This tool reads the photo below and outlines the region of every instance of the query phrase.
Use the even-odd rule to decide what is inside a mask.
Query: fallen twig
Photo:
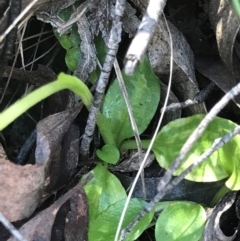
[[[5,227],[12,235],[13,236],[18,240],[21,241],[27,241],[22,235],[11,223],[0,211],[0,221]]]
[[[125,60],[126,58],[125,69],[125,73],[128,75],[132,75],[134,72],[138,64],[141,60],[145,53],[149,42],[154,32],[159,18],[162,14],[164,8],[166,4],[166,0],[150,0],[145,14],[140,25],[139,26],[138,31],[129,48]]]

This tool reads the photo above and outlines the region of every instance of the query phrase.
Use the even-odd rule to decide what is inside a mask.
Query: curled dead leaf
[[[212,59],[208,58],[197,58],[196,61],[196,68],[199,72],[210,80],[214,82],[220,89],[226,93],[232,89],[237,83],[234,77],[230,71],[224,66],[220,59],[215,59],[217,58]],[[240,106],[240,96],[238,96],[234,98],[235,103],[239,106]]]
[[[209,218],[205,227],[203,235],[201,241],[207,241],[211,240],[216,241],[233,241],[236,236],[237,231],[236,231],[230,236],[226,236],[221,229],[220,224],[220,220],[223,213],[230,209],[234,202],[236,197],[236,192],[230,192],[225,195],[219,202],[213,210]]]
[[[55,219],[57,213],[61,206],[77,191],[81,190],[80,193],[78,191],[78,198],[82,198],[82,201],[85,205],[82,207],[87,208],[87,203],[83,187],[92,177],[90,174],[84,181],[83,183],[79,183],[76,187],[69,191],[60,198],[53,204],[48,208],[38,214],[33,218],[23,225],[19,230],[24,237],[28,240],[42,240],[49,241],[51,240],[51,236],[52,226]],[[17,241],[16,239],[12,237],[12,238],[8,239],[8,241]],[[83,229],[85,228],[87,227],[83,227]]]
[[[40,165],[30,165],[20,166],[10,162],[11,161],[0,158],[0,211],[11,221],[15,221],[23,219],[29,217],[33,212],[36,208],[39,202],[41,195],[42,188],[45,178],[46,169],[47,163]]]
[[[130,172],[139,170],[141,163],[139,160],[139,153],[136,151],[132,151],[128,154],[127,158],[123,158],[126,160],[123,160],[120,164],[116,165],[112,165],[111,164],[110,169],[114,171],[125,172]],[[155,158],[156,157],[152,154],[150,154],[146,161],[144,168],[147,167],[151,165]],[[147,151],[143,151],[142,156],[144,156],[146,152]]]
[[[50,157],[52,152],[58,147],[67,131],[75,118],[81,109],[82,105],[75,108],[58,113],[50,116],[40,121],[37,126],[37,145],[35,153],[36,163],[43,163],[47,161]]]
[[[51,158],[55,155],[62,140],[76,116],[79,112],[80,108],[78,107],[48,117],[40,122],[37,127],[37,146],[35,154],[37,164],[31,166],[30,164],[23,166],[16,165],[1,157],[0,161],[0,211],[11,221],[17,221],[28,217],[33,213],[40,202],[44,185],[46,189],[45,180],[49,171],[49,167],[51,162]]]
[[[214,31],[215,31],[218,48],[220,56],[223,61],[229,70],[231,72],[235,75],[234,71],[235,71],[233,60],[234,49],[236,40],[240,27],[240,19],[233,7],[232,1],[226,0],[213,0],[209,2],[209,15],[210,21]]]
[[[172,89],[175,95],[178,97],[179,101],[184,101],[189,99],[193,99],[195,95],[199,92],[198,84],[196,80],[194,69],[194,59],[192,51],[186,40],[179,30],[172,24],[168,21],[169,29],[171,33],[173,45],[173,59],[174,63],[173,68]],[[150,61],[152,67],[154,71],[160,78],[164,83],[168,82],[170,67],[170,57],[171,53],[169,37],[168,29],[164,19],[160,18],[156,29],[148,48],[148,57]],[[199,105],[189,107],[190,114],[199,113],[205,113],[204,103]]]

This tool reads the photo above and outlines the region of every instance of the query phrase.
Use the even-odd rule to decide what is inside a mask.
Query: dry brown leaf
[[[0,211],[11,221],[17,221],[29,217],[35,210],[41,200],[43,188],[46,179],[51,160],[56,154],[64,135],[65,135],[80,109],[79,107],[50,116],[39,122],[37,126],[37,146],[35,154],[36,158],[36,165],[28,165],[22,166],[16,165],[3,158],[0,159]]]
[[[78,163],[79,157],[79,142],[80,138],[79,127],[76,125],[72,124],[64,137],[61,145],[57,149],[54,153],[51,158],[51,166],[48,174],[46,179],[45,186],[43,192],[43,197],[42,202],[53,193],[57,190],[65,186],[72,175],[73,175]]]
[[[240,19],[233,7],[232,1],[226,0],[212,0],[209,4],[209,15],[210,21],[214,31],[215,31],[218,48],[220,56],[223,61],[231,73],[232,72],[235,76],[234,72],[234,68],[233,57],[235,41],[240,28]]]
[[[56,190],[65,185],[68,178],[70,177],[72,169],[77,166],[78,158],[78,145],[79,133],[75,128],[74,132],[75,136],[71,133],[74,140],[70,139],[66,142],[69,137],[67,134],[65,141],[63,140],[67,132],[68,133],[73,121],[83,106],[83,104],[75,108],[68,110],[49,116],[38,123],[37,128],[37,145],[35,153],[36,164],[37,163],[47,162],[45,161],[51,160],[51,162],[46,175],[46,179],[44,184],[43,195],[41,201],[42,202],[50,195]],[[71,163],[67,164],[70,160],[75,162],[75,164]],[[72,141],[76,142],[74,146],[71,142]],[[64,179],[62,173],[66,174]]]
[[[47,163],[40,165],[28,165],[22,166],[16,165],[7,160],[1,158],[0,161],[0,211],[11,221],[15,221],[23,219],[29,217],[33,212],[36,208],[40,200],[42,187],[45,179],[45,175]]]
[[[35,153],[36,163],[43,163],[50,159],[52,153],[57,149],[63,139],[63,138],[65,134],[68,130],[73,121],[81,109],[82,105],[75,108],[58,113],[50,116],[40,121],[37,125],[37,145]]]
[[[173,61],[174,59],[172,89],[174,93],[178,98],[181,102],[189,99],[193,99],[195,95],[199,92],[198,84],[195,77],[194,66],[194,59],[192,51],[185,38],[177,28],[172,24],[168,21],[169,28],[171,32],[173,44]],[[170,53],[171,55],[169,40],[169,36],[167,28],[164,19],[160,18],[157,27],[148,48],[148,57],[150,61],[152,67],[155,73],[159,76],[161,81],[167,84],[170,70]],[[190,114],[199,113],[204,113],[205,109],[203,104],[193,106],[189,107]]]
[[[54,222],[57,213],[59,209],[76,191],[81,190],[80,194],[78,191],[78,196],[84,193],[83,186],[92,178],[90,174],[85,180],[84,183],[80,183],[75,187],[60,198],[53,204],[48,208],[38,214],[33,218],[23,225],[20,229],[21,234],[28,240],[42,240],[49,241],[51,240],[51,236],[52,226]],[[87,207],[85,194],[83,198],[84,206],[85,207]],[[8,241],[17,241],[16,239],[12,237],[12,238],[8,239]]]
[[[141,164],[141,162],[139,162],[139,153],[136,151],[131,151],[127,158],[120,163],[120,164],[113,166],[114,165],[110,166],[111,171],[112,170],[122,172],[130,172],[134,171],[139,170],[139,168]],[[154,160],[155,158],[156,157],[152,154],[150,154],[145,163],[144,168],[150,166]],[[142,155],[144,156],[146,152],[147,151],[143,151]]]
[[[224,66],[220,59],[198,58],[196,60],[196,68],[199,72],[210,80],[214,82],[218,87],[226,93],[230,90],[237,84],[234,77],[230,71]],[[238,95],[234,100],[239,107],[240,103],[240,98]]]
[[[88,213],[87,198],[85,193],[83,189],[79,189],[78,191],[74,193],[72,197],[70,199],[70,204],[71,210],[68,214],[66,218],[65,230],[64,235],[65,233],[65,241],[85,241],[87,240],[88,230]]]

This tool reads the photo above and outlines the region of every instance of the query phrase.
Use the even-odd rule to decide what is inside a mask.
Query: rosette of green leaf
[[[133,76],[126,76],[123,71],[122,73],[128,93],[133,112],[134,117],[140,134],[147,128],[155,113],[160,99],[160,87],[158,78],[155,75],[153,71],[147,58],[145,57],[143,61],[140,64]],[[108,123],[109,128],[113,134],[117,147],[118,149],[122,142],[126,139],[134,136],[128,115],[128,113],[125,102],[122,95],[117,79],[115,79],[108,91],[105,97],[104,102],[102,108],[102,113]]]
[[[234,138],[217,151],[212,154],[207,160],[196,169],[186,176],[186,179],[198,182],[209,182],[218,181],[228,177],[230,178],[226,181],[226,185],[229,189],[236,190],[240,190],[240,163],[238,159],[240,152],[240,136],[235,136]],[[196,128],[204,117],[205,116],[200,114],[189,117],[178,119],[171,122],[164,126],[158,134],[152,149],[160,166],[166,169],[169,168],[173,160],[175,159],[183,145],[191,134]],[[236,127],[237,125],[229,120],[218,117],[216,117],[209,125],[201,137],[196,143],[179,168],[174,174],[178,175],[196,160],[206,149],[210,148],[215,140],[223,136]]]
[[[91,172],[93,175],[93,177],[89,183],[84,186],[85,191],[88,199],[89,211],[89,233],[88,231],[89,240],[99,241],[102,240],[114,240],[114,237],[117,227],[127,196],[125,190],[118,179],[112,174],[108,171],[106,165],[98,164]],[[132,199],[129,204],[127,213],[123,224],[123,228],[127,226],[136,216],[144,207],[146,204],[144,201],[136,199]],[[150,223],[153,217],[153,211],[143,217],[135,228],[131,232],[126,240],[136,240],[147,227]]]
[[[200,240],[204,227],[206,220],[206,214],[204,209],[201,205],[193,203],[187,202],[174,202],[169,204],[167,208],[162,211],[158,218],[155,228],[155,237],[157,241],[163,241],[161,240],[168,241],[196,241]]]
[[[126,200],[121,200],[111,205],[105,210],[101,213],[94,220],[90,220],[89,225],[89,230],[88,235],[89,241],[99,241],[114,240],[115,235],[117,228],[118,223]],[[136,199],[131,199],[128,206],[128,210],[126,214],[123,222],[122,229],[126,228],[128,224],[130,224],[139,213],[143,209],[146,204],[146,202],[142,200]],[[153,218],[154,212],[152,211],[144,216],[138,223],[131,231],[129,235],[127,236],[126,241],[132,241],[137,239],[141,234],[148,226]]]
[[[90,182],[86,185],[84,187],[88,200],[89,210],[89,214],[90,222],[96,219],[97,216],[111,205],[119,201],[124,199],[125,200],[127,196],[125,190],[119,180],[112,174],[107,170],[107,166],[105,165],[99,164],[90,172],[94,175]]]
[[[146,56],[132,77],[130,77],[125,75],[123,70],[122,72],[126,87],[132,107],[134,117],[140,134],[147,128],[156,111],[160,98],[160,87],[158,78],[155,75]],[[108,124],[108,127],[112,134],[116,145],[106,145],[101,150],[97,150],[98,157],[108,163],[115,164],[119,159],[119,147],[124,140],[133,136],[134,134],[130,122],[126,105],[119,86],[117,79],[115,79],[108,91],[105,97],[102,108],[102,113]]]

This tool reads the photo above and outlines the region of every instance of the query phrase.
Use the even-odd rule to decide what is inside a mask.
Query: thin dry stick
[[[15,55],[11,70],[10,75],[9,73],[8,79],[2,94],[0,101],[1,104],[5,96],[7,88],[8,88],[12,75],[13,71],[14,68],[17,60],[17,56],[20,50],[21,44],[20,44],[23,38],[26,28],[27,24],[23,27],[23,31],[19,42],[20,42],[18,46],[18,48],[16,52],[16,55]]]
[[[24,38],[22,41],[22,42],[35,38],[39,36],[39,33],[32,35]],[[52,30],[47,30],[43,32],[42,31],[41,36],[51,33],[52,33]],[[49,36],[44,39],[40,40],[43,41],[50,37],[54,36],[54,34],[53,34]],[[33,46],[39,43],[36,43],[31,46]],[[17,44],[20,42],[18,41],[15,43]]]
[[[214,87],[216,85],[212,82],[197,94],[193,99],[194,100],[189,99],[183,102],[177,103],[173,103],[167,106],[165,112],[170,111],[174,111],[178,109],[182,109],[190,106],[198,104],[204,101],[210,93]]]
[[[13,236],[18,240],[21,241],[27,241],[22,235],[11,223],[0,211],[0,221],[5,227],[12,235]]]
[[[140,174],[144,168],[146,162],[151,150],[161,125],[167,105],[169,99],[172,82],[173,64],[173,46],[172,37],[165,15],[163,15],[164,17],[169,35],[170,49],[171,53],[170,58],[170,72],[168,86],[167,92],[162,111],[161,115],[159,119],[158,124],[155,131],[153,136],[140,167],[129,192],[125,205],[122,212],[121,216],[116,233],[115,237],[115,241],[117,241],[120,233],[122,224],[125,214],[127,210],[127,206],[126,204],[129,203],[133,193],[135,187],[139,178]],[[123,230],[122,231],[120,241],[123,241],[130,231],[127,226],[127,228]]]
[[[134,133],[134,134],[138,149],[138,153],[139,163],[141,163],[142,159],[142,146],[140,137],[139,133],[138,128],[135,121],[131,104],[130,102],[128,93],[125,85],[121,71],[117,60],[115,58],[114,65],[115,71],[117,75],[117,77],[121,92],[124,98],[127,108],[130,121],[132,129]],[[143,193],[143,198],[146,199],[146,191],[144,179],[144,168],[143,171],[141,173],[142,189]]]
[[[124,239],[129,232],[138,222],[141,218],[153,209],[156,203],[160,201],[163,196],[165,196],[166,192],[165,193],[165,188],[170,182],[172,178],[174,172],[178,169],[182,162],[185,157],[191,149],[196,141],[200,138],[202,134],[209,124],[220,111],[226,106],[228,102],[240,93],[240,83],[237,85],[228,92],[225,95],[211,110],[205,117],[201,122],[199,125],[188,139],[180,151],[179,154],[170,167],[165,173],[158,186],[158,193],[149,204],[147,204],[145,208],[141,212],[127,228],[122,240],[124,240]]]
[[[166,4],[166,0],[150,0],[148,5],[147,10],[138,29],[138,31],[131,44],[129,48],[126,56],[125,73],[128,75],[132,75],[134,72],[138,64],[142,59],[146,51],[149,42],[155,30],[158,20],[158,18],[162,15],[163,11],[164,8]]]
[[[81,144],[80,153],[84,156],[88,155],[90,144],[92,139],[96,124],[96,119],[99,112],[102,101],[108,81],[110,74],[115,58],[118,48],[118,46],[121,40],[122,24],[121,19],[123,16],[126,3],[125,0],[117,0],[115,7],[115,15],[110,33],[108,45],[108,52],[101,72],[96,89],[93,102],[90,111],[86,126],[84,135],[83,135]]]
[[[39,43],[47,42],[45,41],[51,38],[55,37],[54,34],[51,35],[45,38],[40,40],[40,41],[28,46],[29,47],[24,48],[23,51],[23,52],[32,48],[35,47],[35,46],[41,44]],[[37,36],[36,34],[35,36]]]
[[[33,64],[35,62],[42,58],[55,48],[57,46],[58,42],[55,43],[51,46],[49,50],[45,51],[45,53],[44,53],[37,58],[35,58],[35,59],[19,69],[22,69],[28,67],[28,66]]]

